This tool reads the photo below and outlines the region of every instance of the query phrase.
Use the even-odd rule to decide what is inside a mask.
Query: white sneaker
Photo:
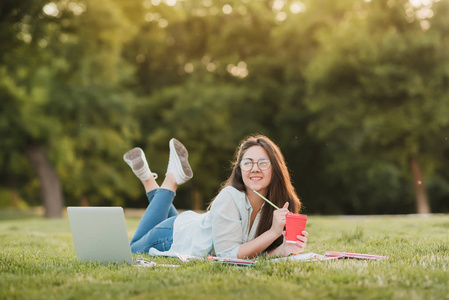
[[[172,138],[169,143],[170,152],[167,173],[172,172],[175,176],[175,178],[178,185],[180,185],[186,182],[192,178],[193,174],[192,170],[188,161],[188,152],[184,145],[176,139]]]
[[[158,177],[156,173],[151,173],[143,151],[141,148],[137,147],[130,150],[124,154],[123,158],[126,163],[130,166],[136,176],[143,181],[148,180],[152,175],[155,179]]]

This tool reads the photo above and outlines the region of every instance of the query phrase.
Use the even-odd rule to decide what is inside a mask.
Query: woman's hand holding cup
[[[277,237],[283,234],[284,228],[286,224],[286,216],[289,211],[288,210],[289,203],[287,201],[282,208],[278,209],[273,212],[273,216],[272,225],[270,230],[271,230],[276,233]]]

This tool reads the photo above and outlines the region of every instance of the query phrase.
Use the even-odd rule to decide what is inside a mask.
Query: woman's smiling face
[[[259,167],[257,162],[261,159],[269,160],[268,154],[263,147],[259,146],[253,146],[248,148],[242,157],[242,161],[250,159],[253,163],[251,170],[247,171],[241,171],[244,184],[245,184],[247,192],[254,190],[265,196],[267,195],[269,185],[271,181],[272,174],[272,170],[271,166],[266,170],[261,170]]]

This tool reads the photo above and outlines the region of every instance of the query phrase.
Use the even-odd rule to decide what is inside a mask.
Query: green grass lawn
[[[0,211],[0,299],[221,299],[449,299],[449,216],[415,217],[383,217],[351,218],[310,216],[308,221],[309,241],[306,252],[324,254],[326,250],[388,255],[389,259],[382,261],[338,260],[319,262],[270,262],[262,258],[253,267],[239,267],[203,261],[182,263],[176,258],[145,257],[159,263],[182,264],[180,268],[141,268],[120,264],[80,263],[76,257],[68,219],[48,220],[29,214],[20,214]],[[138,218],[127,217],[128,232],[131,237],[138,223]]]

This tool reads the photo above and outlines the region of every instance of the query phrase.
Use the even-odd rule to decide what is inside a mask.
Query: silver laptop
[[[124,213],[122,207],[68,207],[67,209],[77,257],[82,261],[119,262],[133,263],[133,259],[131,251],[125,222]]]

